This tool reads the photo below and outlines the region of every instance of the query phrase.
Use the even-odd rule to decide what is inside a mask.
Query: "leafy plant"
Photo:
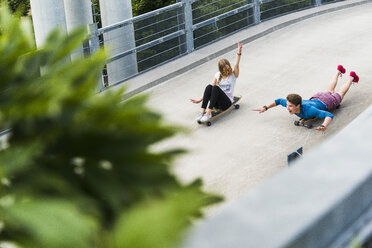
[[[176,3],[176,0],[132,0],[132,6],[133,16],[135,16],[143,14],[169,5]]]
[[[6,5],[2,3],[0,12],[0,126],[9,128],[10,132],[0,153],[0,246],[6,242],[21,247],[55,248],[130,247],[175,247],[193,218],[200,217],[200,208],[222,200],[217,196],[203,193],[199,179],[190,185],[182,185],[170,171],[173,159],[185,151],[178,149],[156,152],[151,149],[152,145],[179,132],[180,128],[166,125],[160,115],[146,106],[147,95],[139,95],[124,102],[120,101],[125,89],[98,94],[95,91],[98,79],[106,60],[105,52],[100,51],[87,58],[70,61],[69,54],[82,44],[87,36],[81,28],[66,36],[58,30],[52,31],[42,48],[35,47],[30,20],[12,16]]]
[[[10,8],[12,12],[16,12],[19,11],[23,16],[27,16],[29,14],[30,8],[30,0],[0,0],[0,4],[2,2],[8,2]]]

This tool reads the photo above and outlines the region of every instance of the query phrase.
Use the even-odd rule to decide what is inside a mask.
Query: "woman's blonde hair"
[[[232,75],[233,71],[232,72],[232,68],[229,61],[226,59],[220,59],[218,63],[218,67],[220,74],[218,81],[218,84],[221,80],[223,75],[224,76],[228,76]],[[224,69],[226,68],[224,67],[229,66],[229,70]]]

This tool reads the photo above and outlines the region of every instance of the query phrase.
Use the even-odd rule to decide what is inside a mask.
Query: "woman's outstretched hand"
[[[242,45],[239,41],[238,43],[238,54],[241,54],[243,46]]]
[[[197,104],[201,102],[201,100],[190,99],[191,102]]]

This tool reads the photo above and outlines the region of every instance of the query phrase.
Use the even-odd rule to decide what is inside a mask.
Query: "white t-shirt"
[[[236,83],[236,79],[237,79],[234,74],[234,73],[227,78],[221,78],[221,80],[218,84],[219,86],[230,99],[232,103],[234,98],[233,92],[234,94],[234,88]],[[220,72],[218,72],[214,75],[217,80],[217,83],[220,76]]]

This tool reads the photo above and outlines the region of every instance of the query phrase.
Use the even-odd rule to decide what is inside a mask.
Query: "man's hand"
[[[326,131],[326,127],[322,125],[321,125],[317,127],[316,130],[321,131]]]
[[[316,128],[316,130],[321,131],[326,131],[327,127],[328,127],[332,120],[332,118],[328,117],[326,117],[324,121],[320,126]]]
[[[266,111],[266,108],[262,107],[263,108],[256,109],[252,109],[252,111],[259,111],[257,112],[262,113]]]

